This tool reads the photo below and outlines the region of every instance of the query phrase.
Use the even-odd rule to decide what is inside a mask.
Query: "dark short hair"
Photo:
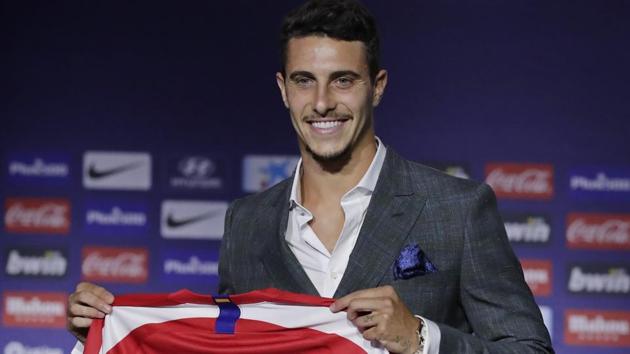
[[[312,35],[329,37],[335,39],[349,41],[359,41],[364,42],[371,81],[374,81],[379,69],[379,39],[374,18],[362,4],[355,0],[310,0],[288,13],[283,22],[281,33],[281,56],[282,72],[286,69],[287,53],[287,45],[290,39],[304,37]]]

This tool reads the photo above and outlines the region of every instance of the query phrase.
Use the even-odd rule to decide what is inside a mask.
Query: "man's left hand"
[[[382,287],[361,290],[354,292],[336,300],[330,307],[332,312],[347,311],[347,316],[359,329],[365,339],[379,342],[389,351],[393,353],[412,353],[417,349],[418,343],[416,331],[419,327],[419,319],[414,316],[400,298],[392,286],[387,285]]]

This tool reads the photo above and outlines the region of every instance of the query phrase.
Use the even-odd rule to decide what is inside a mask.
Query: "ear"
[[[284,104],[287,109],[289,108],[286,90],[286,86],[283,74],[281,72],[277,72],[276,75],[276,81],[282,97]]]
[[[387,86],[388,74],[386,70],[380,69],[375,78],[373,97],[373,107],[377,107],[380,102],[384,93],[386,86]]]

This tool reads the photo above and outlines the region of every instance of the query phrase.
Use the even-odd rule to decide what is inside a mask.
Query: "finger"
[[[72,327],[76,329],[79,328],[88,328],[92,324],[93,320],[88,318],[79,317],[75,317],[70,320],[70,322]]]
[[[362,334],[363,338],[369,341],[377,341],[382,344],[385,345],[380,339],[380,333],[378,329],[378,327],[374,326],[362,332]]]
[[[401,352],[401,350],[404,350],[409,347],[412,343],[408,339],[401,336],[396,335],[392,337],[387,335],[383,329],[379,326],[375,326],[362,332],[363,338],[372,342],[378,343],[387,349],[391,352]]]
[[[362,335],[366,340],[378,342],[390,352],[404,352],[413,345],[413,339],[410,337],[392,329],[388,324],[388,319],[386,315],[383,315],[378,318],[378,324],[362,332]],[[415,333],[413,336],[415,340]]]
[[[393,297],[397,296],[396,292],[391,286],[387,285],[382,287],[359,290],[349,294],[336,300],[330,307],[332,312],[338,312],[346,308],[354,299],[361,298],[387,297],[391,296]]]
[[[100,298],[108,304],[112,304],[114,301],[114,295],[102,287],[97,287],[94,292],[94,294]]]
[[[104,301],[104,300],[97,296],[93,293],[85,291],[81,291],[73,294],[70,296],[69,301],[70,304],[78,303],[87,306],[96,308],[104,312],[110,311],[111,306]]]
[[[68,311],[69,317],[97,318],[104,318],[106,314],[92,307],[86,306],[81,305],[77,303],[69,305]]]
[[[358,331],[363,332],[368,329],[378,325],[378,324],[380,320],[378,314],[374,313],[369,313],[367,314],[356,318],[351,322],[360,330]]]
[[[81,282],[77,285],[76,292],[87,292],[92,293],[96,296],[100,298],[108,304],[112,304],[114,300],[114,295],[108,291],[106,289],[95,284],[85,282]]]
[[[69,303],[70,307],[76,303],[97,309],[102,312],[107,314],[111,313],[111,306],[107,303],[101,298],[90,292],[81,291],[83,292],[74,293],[70,296]]]
[[[367,312],[373,313],[375,312],[384,313],[388,313],[392,312],[391,300],[387,298],[358,298],[350,302],[346,309],[347,314],[347,318],[351,321],[358,317],[363,315]]]

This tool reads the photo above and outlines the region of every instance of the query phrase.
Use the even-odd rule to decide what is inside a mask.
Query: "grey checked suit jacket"
[[[532,295],[523,278],[521,267],[508,242],[492,190],[487,185],[448,176],[436,170],[405,160],[389,148],[360,233],[335,297],[339,297],[357,290],[387,285],[393,286],[411,311],[437,323],[441,331],[440,353],[552,353],[550,339]],[[301,293],[317,295],[317,291],[284,240],[289,212],[289,198],[292,180],[288,179],[264,192],[234,201],[226,213],[225,230],[221,248],[219,271],[221,293],[239,293],[270,287]],[[395,280],[392,267],[402,248],[417,243],[437,268],[437,272],[411,278]]]

